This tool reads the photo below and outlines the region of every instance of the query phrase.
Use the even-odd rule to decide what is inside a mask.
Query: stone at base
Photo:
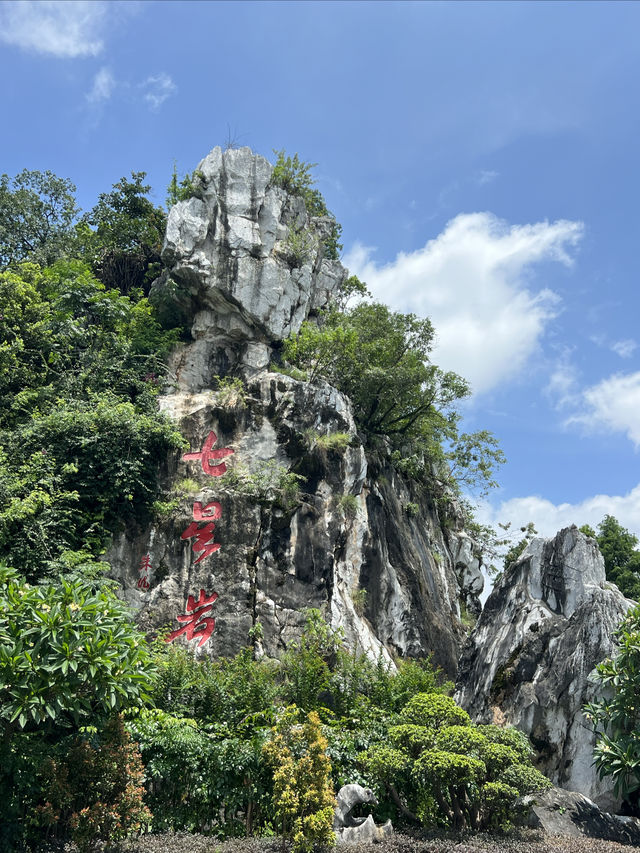
[[[391,821],[387,820],[385,824],[378,826],[375,823],[372,815],[369,815],[365,821],[358,826],[346,827],[336,832],[336,844],[374,843],[382,841],[393,834],[393,829]]]
[[[596,838],[626,844],[640,845],[640,821],[634,818],[616,815],[601,811],[595,803],[580,793],[555,788],[545,792],[524,797],[521,802],[525,807],[529,805],[528,825],[534,828],[539,828],[550,835]]]

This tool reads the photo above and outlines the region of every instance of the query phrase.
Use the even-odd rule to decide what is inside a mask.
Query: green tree
[[[584,710],[596,733],[596,745],[594,751],[595,763],[601,778],[611,777],[616,794],[624,797],[637,808],[640,801],[640,705],[637,700],[640,690],[640,604],[630,611],[613,634],[619,649],[615,656],[602,662],[597,666],[594,678],[601,688],[601,698],[587,705]]]
[[[637,548],[638,544],[638,538],[623,526],[612,515],[606,515],[598,526],[597,542],[605,562],[605,570],[607,579],[616,584],[624,595],[636,601],[640,600],[640,552]]]
[[[124,177],[114,184],[111,192],[100,194],[98,202],[90,212],[84,215],[78,234],[84,257],[88,260],[98,278],[110,289],[117,289],[126,295],[140,288],[146,295],[153,280],[161,270],[161,252],[166,226],[166,213],[162,208],[154,205],[148,197],[151,187],[144,183],[146,172],[132,172],[130,180]]]
[[[354,306],[339,310],[335,305],[317,323],[306,321],[298,333],[284,342],[283,358],[305,372],[311,382],[321,375],[351,398],[358,427],[369,437],[388,436],[395,450],[393,460],[398,469],[416,478],[433,476],[433,471],[450,485],[458,481],[466,487],[483,489],[493,484],[493,471],[505,458],[489,432],[459,435],[457,427],[459,417],[454,405],[469,394],[469,385],[458,374],[443,371],[429,360],[434,341],[434,328],[429,320],[393,311],[381,304],[361,301]],[[455,479],[450,469],[449,464],[455,469]]]
[[[74,242],[73,223],[79,211],[75,201],[76,188],[70,180],[58,177],[50,171],[31,171],[26,169],[11,179],[4,173],[0,178],[0,270],[27,260],[47,265],[68,253]]]
[[[15,271],[0,273],[0,329],[4,340],[0,344],[0,557],[19,567],[32,579],[60,569],[56,561],[66,552],[85,549],[97,556],[107,540],[124,522],[148,519],[158,488],[158,467],[170,451],[183,445],[178,429],[157,411],[158,378],[163,368],[162,357],[175,342],[175,333],[161,330],[146,299],[134,301],[116,291],[107,291],[82,262],[60,261],[45,271],[34,265],[23,265]]]
[[[530,765],[530,748],[524,736],[515,729],[472,725],[468,714],[448,696],[424,693],[413,696],[399,715],[399,721],[388,728],[386,737],[371,746],[360,758],[370,778],[383,788],[404,819],[427,826],[445,823],[456,829],[506,828],[515,815],[517,796],[550,787],[551,783]]]

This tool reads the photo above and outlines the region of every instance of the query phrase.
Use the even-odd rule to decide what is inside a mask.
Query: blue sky
[[[49,169],[76,182],[80,204],[87,209],[123,175],[144,169],[161,204],[175,159],[180,172],[190,171],[213,146],[231,141],[268,156],[281,147],[317,164],[318,185],[344,229],[344,262],[393,308],[431,316],[439,336],[434,361],[469,378],[475,393],[464,409],[467,428],[493,430],[509,458],[499,475],[501,487],[480,510],[487,521],[533,522],[547,536],[566,523],[596,523],[608,512],[640,536],[640,346],[638,278],[640,80],[640,3],[132,2],[0,2],[0,101],[4,118],[1,171],[12,175],[23,169]]]

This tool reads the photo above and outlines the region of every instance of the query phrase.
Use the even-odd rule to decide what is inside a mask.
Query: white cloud
[[[574,524],[580,527],[584,524],[590,524],[594,529],[607,513],[613,516],[634,534],[640,537],[640,483],[626,495],[595,495],[575,504],[566,503],[556,504],[539,496],[531,496],[516,498],[506,501],[495,507],[485,503],[478,507],[477,514],[479,520],[483,523],[495,525],[499,522],[504,523],[511,522],[513,530],[518,531],[520,526],[532,521],[541,536],[550,537],[563,528]]]
[[[638,345],[636,341],[632,339],[626,339],[614,342],[611,346],[611,350],[622,358],[630,358]]]
[[[61,2],[54,0],[16,0],[10,0],[0,5],[0,40],[26,50],[63,58],[72,58],[98,55],[103,49],[102,33],[108,4],[99,0],[65,0]]]
[[[157,75],[148,77],[140,86],[143,91],[143,97],[152,110],[157,110],[165,100],[177,91],[177,88],[169,75],[163,72]]]
[[[373,249],[357,244],[344,259],[347,266],[366,282],[375,296],[397,310],[410,311],[432,319],[437,335],[434,359],[444,369],[456,371],[470,381],[475,392],[486,391],[518,374],[536,349],[548,321],[556,314],[559,299],[549,288],[533,292],[525,286],[530,267],[537,262],[553,260],[568,266],[573,262],[569,250],[577,245],[583,233],[582,223],[566,221],[511,226],[489,213],[460,214],[450,222],[438,237],[412,253],[400,253],[392,263],[379,267],[372,258]]]
[[[628,437],[636,446],[640,446],[640,371],[628,374],[614,374],[582,392],[582,402],[586,410],[567,419],[567,424],[579,423],[593,430],[602,430],[626,433]]]
[[[89,102],[95,104],[109,100],[113,92],[116,85],[116,81],[111,72],[107,67],[102,67],[95,76],[92,87],[86,97]]]

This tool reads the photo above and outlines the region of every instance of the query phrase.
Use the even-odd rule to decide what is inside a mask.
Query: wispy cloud
[[[177,91],[177,87],[170,76],[166,73],[162,72],[161,73],[147,77],[145,81],[140,84],[144,100],[152,110],[156,110],[172,95]]]
[[[636,341],[632,339],[625,339],[623,340],[617,341],[611,344],[611,350],[624,359],[631,357],[634,351],[637,349],[638,345]]]
[[[570,417],[565,423],[570,424],[580,424],[591,431],[623,432],[638,447],[640,447],[640,371],[626,374],[614,374],[582,392],[581,399],[583,411]]]
[[[433,358],[441,367],[458,372],[470,381],[475,392],[487,391],[520,373],[537,347],[549,320],[557,314],[559,297],[547,288],[534,292],[528,286],[527,274],[535,263],[552,260],[567,266],[572,264],[572,250],[581,239],[583,228],[580,222],[560,221],[553,223],[543,222],[530,225],[510,225],[489,213],[461,214],[451,221],[440,235],[415,252],[400,254],[388,265],[376,265],[372,249],[358,244],[346,255],[345,264],[365,281],[376,297],[398,310],[431,317],[437,333],[437,345]]]
[[[0,7],[0,39],[19,48],[59,58],[73,58],[98,55],[103,49],[103,32],[108,4],[99,0],[66,0],[62,3],[55,0],[6,0]]]
[[[86,96],[88,102],[92,104],[98,104],[110,99],[116,86],[116,81],[110,69],[103,67],[97,73],[94,78],[91,90]]]
[[[481,170],[475,178],[476,182],[479,186],[483,186],[488,184],[494,181],[499,175],[498,171],[490,170]]]

